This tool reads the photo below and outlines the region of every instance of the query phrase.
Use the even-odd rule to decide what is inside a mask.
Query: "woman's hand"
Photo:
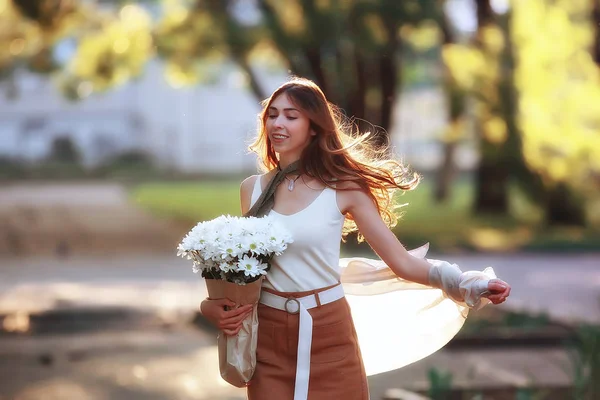
[[[510,294],[511,288],[509,284],[499,279],[491,279],[488,283],[488,292],[483,296],[487,298],[494,304],[499,304],[503,303]]]
[[[240,330],[242,325],[242,321],[248,317],[252,312],[253,306],[252,304],[241,306],[238,308],[228,310],[227,307],[234,307],[237,305],[229,299],[224,298],[214,300],[206,299],[201,303],[200,308],[201,314],[220,330],[221,330],[227,335],[232,336],[237,334]]]

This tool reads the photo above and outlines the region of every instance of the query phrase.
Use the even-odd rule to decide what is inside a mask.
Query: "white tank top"
[[[284,292],[293,292],[313,290],[336,284],[340,281],[340,268],[339,264],[341,235],[345,217],[338,208],[336,198],[336,190],[329,188],[325,188],[312,203],[300,211],[290,215],[280,214],[273,210],[269,213],[282,223],[291,233],[294,241],[281,256],[275,256],[272,260],[270,269],[263,284],[264,287]],[[255,182],[251,198],[251,206],[256,202],[262,191],[260,182],[262,177],[258,176]]]

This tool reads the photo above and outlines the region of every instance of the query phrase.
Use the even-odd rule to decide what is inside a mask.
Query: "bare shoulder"
[[[249,191],[251,192],[256,181],[260,176],[261,175],[253,175],[246,178],[241,182],[240,189],[242,193]]]
[[[366,190],[361,187],[358,183],[350,181],[343,181],[336,184],[336,195],[338,207],[343,214],[350,213],[352,214],[353,209],[360,206],[372,204],[372,200]]]
[[[240,197],[241,211],[244,215],[250,208],[251,198],[254,185],[257,179],[259,179],[260,175],[253,175],[241,181],[240,190]]]

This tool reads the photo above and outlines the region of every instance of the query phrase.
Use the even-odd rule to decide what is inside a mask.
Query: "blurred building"
[[[56,138],[69,137],[81,153],[85,166],[95,166],[115,155],[132,150],[147,152],[160,165],[185,172],[213,171],[224,172],[236,172],[254,168],[255,158],[246,152],[247,144],[255,131],[258,102],[243,86],[243,81],[235,67],[225,68],[219,80],[209,85],[198,85],[175,90],[164,80],[162,68],[157,61],[149,65],[144,76],[112,91],[92,95],[83,101],[72,102],[64,98],[50,79],[21,71],[14,82],[17,97],[0,96],[0,156],[34,163],[47,157]],[[275,77],[271,86],[279,83]]]
[[[131,151],[146,152],[160,166],[188,173],[202,172],[235,173],[254,170],[256,163],[255,157],[247,153],[247,145],[256,133],[256,116],[259,111],[258,101],[245,87],[243,77],[233,65],[225,65],[218,78],[213,83],[174,89],[166,82],[160,62],[156,61],[149,64],[143,77],[105,93],[96,93],[82,101],[72,102],[64,98],[50,79],[22,71],[17,74],[15,99],[0,95],[0,156],[32,163],[44,160],[49,154],[53,141],[66,136],[76,145],[86,166],[96,166],[116,155]],[[394,111],[394,125],[390,133],[396,154],[420,170],[432,169],[439,165],[442,146],[437,139],[443,134],[446,124],[446,108],[443,94],[439,88],[430,87],[404,92]],[[286,74],[261,71],[261,82],[267,91],[273,90],[286,79]],[[460,149],[457,159],[460,167],[467,168],[473,165],[475,152],[467,146]]]

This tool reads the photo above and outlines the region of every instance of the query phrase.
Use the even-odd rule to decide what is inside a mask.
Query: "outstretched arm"
[[[407,280],[429,286],[441,287],[441,282],[439,278],[439,269],[426,260],[410,255],[394,234],[383,221],[376,206],[368,195],[360,189],[338,191],[338,204],[341,210],[350,214],[354,219],[359,229],[371,247],[396,275]],[[487,282],[487,290],[486,297],[495,304],[503,303],[510,292],[510,286],[505,282],[499,279],[494,279]],[[457,269],[446,272],[458,283],[461,278],[462,272]]]

